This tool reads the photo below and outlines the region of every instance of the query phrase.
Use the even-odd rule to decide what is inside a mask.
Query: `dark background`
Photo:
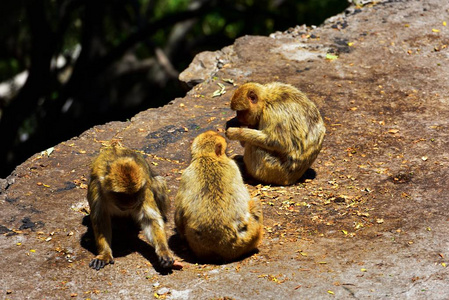
[[[319,25],[327,18],[343,11],[348,5],[347,0],[235,0],[31,0],[1,1],[0,8],[0,93],[0,179],[8,176],[16,166],[35,153],[78,135],[92,126],[114,120],[124,120],[147,108],[161,106],[173,99],[184,95],[188,89],[178,81],[178,74],[187,67],[197,53],[206,50],[216,50],[233,43],[236,38],[245,35],[267,35],[278,30],[283,31],[300,24]]]

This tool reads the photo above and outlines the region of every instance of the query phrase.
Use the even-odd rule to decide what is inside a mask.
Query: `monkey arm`
[[[247,142],[257,147],[264,149],[268,151],[283,153],[286,150],[281,147],[280,143],[276,141],[271,139],[267,134],[260,130],[247,128],[238,128],[232,127],[227,129],[226,134],[227,137],[232,140],[238,140],[242,142]]]
[[[156,255],[158,256],[160,264],[163,268],[169,268],[173,266],[174,260],[173,256],[168,246],[167,239],[165,232],[164,225],[164,221],[162,216],[159,210],[151,204],[150,198],[146,198],[144,203],[138,216],[138,220],[147,239],[150,243],[155,249]]]
[[[166,182],[164,177],[160,176],[155,176],[153,181],[151,185],[151,191],[153,192],[156,203],[161,213],[164,220],[165,221],[166,221],[167,213],[169,209],[170,205],[170,203],[168,197],[168,190]]]
[[[91,209],[90,217],[94,234],[97,247],[98,255],[90,262],[89,266],[94,269],[98,270],[104,267],[105,265],[114,263],[111,247],[110,247],[112,238],[111,219],[106,210],[102,207],[100,201],[103,199],[93,199]]]

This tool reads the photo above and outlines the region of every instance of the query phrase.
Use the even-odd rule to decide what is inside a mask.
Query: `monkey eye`
[[[257,100],[257,95],[252,91],[251,90],[248,94],[248,97],[252,104],[253,102],[253,104],[257,103],[258,99]]]

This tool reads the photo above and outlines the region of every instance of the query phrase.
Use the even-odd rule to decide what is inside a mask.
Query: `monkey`
[[[111,216],[130,216],[139,224],[147,239],[154,248],[162,268],[169,268],[173,266],[174,258],[168,246],[166,235],[164,229],[169,203],[165,179],[161,176],[156,176],[142,155],[117,143],[112,143],[111,145],[104,147],[92,164],[87,196],[90,209],[90,217],[96,243],[98,254],[89,264],[91,268],[99,270],[107,265],[114,263],[111,247],[112,232],[111,221]]]
[[[290,185],[296,183],[315,160],[322,148],[322,144],[326,130],[320,113],[314,103],[308,99],[306,95],[291,85],[278,82],[266,83],[268,84],[246,83],[239,87],[232,96],[230,106],[232,110],[236,111],[236,118],[241,127],[227,126],[226,135],[230,140],[239,140],[244,148],[243,162],[248,174],[255,179],[264,183],[279,185]]]
[[[256,250],[263,233],[263,215],[260,200],[252,199],[244,183],[237,164],[225,154],[227,143],[225,138],[215,131],[207,131],[197,136],[191,146],[191,162],[182,175],[179,189],[175,198],[175,222],[176,228],[182,239],[187,241],[188,245],[198,259],[205,261],[226,262],[235,260]]]

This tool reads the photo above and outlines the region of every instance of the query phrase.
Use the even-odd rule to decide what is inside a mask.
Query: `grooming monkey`
[[[131,216],[141,227],[147,239],[154,248],[159,259],[160,265],[164,268],[171,268],[174,261],[173,256],[168,246],[164,226],[165,218],[169,205],[166,183],[163,177],[154,174],[141,154],[115,143],[103,149],[92,165],[87,197],[90,207],[90,217],[95,237],[98,254],[88,265],[92,268],[98,270],[109,264],[114,263],[111,247],[112,232],[111,227],[111,216]]]
[[[266,84],[246,83],[236,90],[231,100],[231,109],[236,111],[238,121],[241,126],[247,126],[248,128],[229,127],[226,132],[227,137],[232,140],[239,140],[244,147],[244,155],[243,160],[247,171],[252,177],[265,183],[281,185],[288,185],[296,183],[315,160],[321,149],[325,133],[325,127],[321,116],[315,104],[309,100],[307,96],[293,86],[277,82]]]
[[[247,253],[255,250],[262,236],[262,224],[263,220],[262,209],[260,202],[251,198],[244,184],[238,167],[234,161],[226,156],[225,152],[227,144],[225,138],[213,131],[208,131],[197,136],[194,140],[191,147],[192,158],[191,163],[183,173],[179,189],[175,199],[175,223],[179,234],[186,239],[190,247],[197,257],[204,260],[217,261],[232,261]]]

